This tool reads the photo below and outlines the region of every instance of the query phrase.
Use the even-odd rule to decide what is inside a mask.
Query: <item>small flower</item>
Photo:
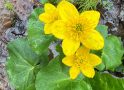
[[[79,47],[81,42],[85,47],[86,47],[90,49],[97,50],[102,49],[104,45],[104,40],[100,33],[97,31],[95,29],[99,21],[100,15],[101,14],[97,11],[85,11],[80,14],[74,5],[65,0],[62,0],[57,7],[61,20],[57,20],[53,25],[52,29],[53,33],[57,38],[62,39],[63,39],[62,45],[63,51],[65,55],[70,55],[74,54]]]
[[[44,8],[45,12],[39,15],[39,20],[44,22],[45,24],[44,28],[45,34],[51,34],[52,33],[51,28],[53,23],[57,20],[58,20],[58,14],[57,10],[55,6],[49,3],[46,3]]]
[[[71,79],[75,79],[80,73],[81,71],[82,73],[82,74],[90,78],[93,78],[95,74],[94,67],[100,64],[101,63],[101,59],[97,56],[94,54],[89,53],[90,50],[88,48],[84,47],[80,47],[75,54],[70,56],[65,56],[67,57],[63,58],[62,62],[66,65],[71,67],[69,73],[70,73],[70,77]]]

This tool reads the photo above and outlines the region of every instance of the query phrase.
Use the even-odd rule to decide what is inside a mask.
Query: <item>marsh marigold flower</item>
[[[39,15],[39,20],[45,23],[44,30],[45,34],[50,34],[52,33],[51,29],[52,30],[51,28],[53,23],[57,20],[58,20],[58,14],[57,10],[55,6],[49,3],[46,3],[44,7],[45,12]]]
[[[80,14],[74,5],[65,0],[63,0],[58,4],[57,9],[59,13],[61,20],[56,20],[52,28],[53,33],[57,38],[62,39],[63,39],[62,45],[63,51],[65,55],[70,55],[74,54],[79,47],[81,42],[85,47],[86,47],[90,49],[97,50],[102,49],[104,45],[104,40],[100,33],[97,31],[95,29],[99,21],[100,15],[101,14],[97,11],[92,11],[94,10],[89,11],[85,11]]]
[[[94,54],[89,53],[90,50],[89,49],[84,47],[80,47],[76,52],[74,55],[67,56],[64,58],[63,58],[62,62],[66,65],[71,67],[69,73],[70,73],[70,77],[71,79],[75,79],[80,73],[81,71],[82,73],[82,74],[90,78],[93,78],[95,74],[94,67],[99,64],[101,63],[101,59],[97,56]]]

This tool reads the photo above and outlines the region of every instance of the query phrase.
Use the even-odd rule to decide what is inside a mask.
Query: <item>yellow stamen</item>
[[[82,31],[83,30],[82,25],[83,24],[76,24],[75,28],[76,28],[77,31]]]

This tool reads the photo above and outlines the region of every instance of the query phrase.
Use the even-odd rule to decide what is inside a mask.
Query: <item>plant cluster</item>
[[[117,78],[113,77],[110,73],[104,71],[110,71],[112,72],[116,70],[120,71],[119,66],[123,66],[122,62],[122,58],[124,54],[124,50],[122,42],[120,38],[116,36],[108,34],[107,26],[103,25],[99,25],[100,13],[94,10],[90,10],[79,13],[76,7],[71,3],[66,0],[62,0],[55,6],[50,3],[46,3],[43,8],[38,8],[34,9],[34,10],[29,18],[28,23],[28,37],[18,39],[13,41],[8,44],[8,48],[9,56],[6,65],[8,75],[11,86],[18,90],[118,90],[124,90],[124,78]],[[51,51],[49,47],[53,42],[56,43],[55,49],[58,54],[56,57],[51,57]],[[63,43],[58,43],[58,40],[62,42]]]

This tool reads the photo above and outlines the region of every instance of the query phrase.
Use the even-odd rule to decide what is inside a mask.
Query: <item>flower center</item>
[[[58,15],[56,15],[53,20],[54,21],[58,20]]]
[[[79,69],[80,67],[84,61],[83,59],[76,58],[75,60],[75,64]]]
[[[82,24],[76,24],[76,26],[75,26],[77,31],[82,31],[83,27],[82,29]]]

